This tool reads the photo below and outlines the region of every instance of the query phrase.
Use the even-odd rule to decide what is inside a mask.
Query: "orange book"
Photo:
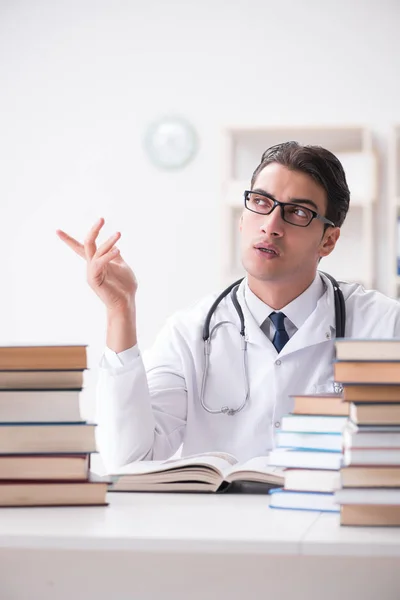
[[[359,488],[392,488],[390,487],[400,488],[400,467],[395,467],[379,466],[375,467],[369,466],[359,466],[361,467],[352,466],[341,468],[340,473],[341,483],[342,487]]]
[[[46,454],[31,454],[29,455],[23,454],[21,455],[0,455],[0,480],[63,480],[84,481],[88,479],[89,475],[89,454],[60,454],[56,455]]]
[[[400,362],[394,361],[395,362],[356,361],[354,362],[340,361],[334,363],[334,376],[336,381],[343,383],[376,383],[389,384],[393,383],[400,384]]]
[[[30,371],[8,370],[0,371],[0,390],[80,390],[83,386],[83,370],[36,370]]]
[[[400,403],[400,385],[381,385],[377,384],[361,385],[344,385],[343,394],[343,398],[345,402],[356,402],[365,403],[369,402],[374,403]]]
[[[346,505],[342,505],[340,511],[340,525],[359,526],[400,526],[400,505],[364,505],[348,504]]]
[[[386,404],[382,403],[378,404],[358,404],[350,403],[350,417],[353,422],[359,425],[400,425],[400,404]]]
[[[0,482],[0,506],[72,506],[95,505],[106,505],[106,495],[108,487],[108,481],[94,478],[83,482],[73,482],[69,481],[63,482],[23,481],[14,481]]]
[[[19,370],[23,371],[36,370],[83,370],[87,368],[86,346],[82,345],[68,346],[4,346],[0,347],[0,371],[10,371]]]
[[[292,396],[294,400],[294,405],[293,414],[318,415],[347,416],[349,415],[349,405],[343,401],[343,398],[337,394],[322,394],[320,395],[296,395]]]

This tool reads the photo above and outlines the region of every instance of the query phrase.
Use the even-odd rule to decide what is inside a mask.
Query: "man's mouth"
[[[276,256],[280,256],[278,249],[274,246],[275,245],[262,243],[260,244],[255,245],[255,249],[260,251],[263,253],[272,255]]]
[[[277,254],[274,250],[261,247],[257,249],[261,250],[263,252],[277,255]]]

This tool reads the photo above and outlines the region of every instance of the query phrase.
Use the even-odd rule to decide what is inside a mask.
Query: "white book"
[[[281,421],[281,430],[283,431],[317,433],[341,433],[349,418],[341,416],[297,415],[290,414],[284,416]]]
[[[334,433],[319,434],[319,433],[294,432],[280,431],[277,435],[277,445],[280,447],[303,449],[320,450],[336,451],[340,452],[342,449],[342,435]]]
[[[2,390],[0,393],[0,422],[8,423],[17,422],[78,422],[82,421],[80,414],[79,396],[80,394],[79,390],[18,390],[8,391]]]
[[[344,488],[336,491],[335,496],[336,501],[341,504],[384,505],[400,505],[400,489],[389,489],[379,488],[375,489],[361,488]]]
[[[344,466],[363,465],[369,465],[373,466],[377,465],[388,466],[400,466],[400,449],[384,449],[376,448],[372,449],[360,448],[345,448],[344,453]]]
[[[331,493],[340,488],[341,484],[340,471],[330,470],[308,469],[287,469],[285,472],[285,477],[284,490],[318,492]]]
[[[373,361],[387,361],[400,360],[400,340],[396,339],[364,339],[347,338],[336,340],[335,344],[336,356],[337,360],[344,361],[356,361],[360,360]]]
[[[335,452],[296,450],[280,448],[278,448],[270,452],[269,457],[269,464],[285,468],[303,468],[312,469],[335,470],[341,469],[342,461],[342,454]]]
[[[345,429],[343,433],[343,444],[345,448],[387,448],[391,449],[400,448],[400,431],[392,431],[381,428],[374,431],[373,429],[361,429],[353,424],[349,424]]]
[[[61,453],[65,454],[86,453],[96,452],[95,426],[94,424],[82,422],[83,423],[71,424],[62,423],[58,424],[47,423],[21,424],[0,424],[0,454],[56,454]]]

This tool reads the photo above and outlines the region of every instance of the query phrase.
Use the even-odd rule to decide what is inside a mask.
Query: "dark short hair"
[[[290,141],[270,147],[263,153],[260,164],[253,173],[251,184],[252,189],[258,175],[268,164],[276,162],[292,170],[304,172],[310,176],[325,189],[327,196],[327,210],[325,216],[339,227],[343,224],[349,208],[350,194],[342,164],[332,152],[320,146],[302,145],[295,141]]]

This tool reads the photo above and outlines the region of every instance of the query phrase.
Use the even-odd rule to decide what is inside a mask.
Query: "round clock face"
[[[145,139],[145,146],[150,158],[155,165],[162,168],[169,169],[181,168],[189,163],[196,153],[198,144],[197,135],[194,129],[188,122],[183,119],[175,117],[166,117],[156,122],[150,126]]]

